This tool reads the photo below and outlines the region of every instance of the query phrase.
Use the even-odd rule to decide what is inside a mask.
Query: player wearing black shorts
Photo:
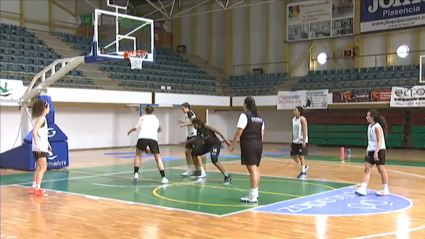
[[[255,100],[251,97],[246,97],[244,101],[244,112],[240,115],[237,126],[237,130],[235,134],[230,148],[232,152],[236,143],[240,138],[241,159],[241,163],[246,166],[250,174],[251,189],[248,196],[240,198],[241,202],[258,203],[258,191],[260,179],[259,166],[261,161],[263,148],[263,143],[265,124],[263,118],[258,114]]]
[[[367,195],[367,185],[369,181],[371,172],[372,166],[376,164],[378,170],[381,175],[381,178],[383,186],[382,189],[376,192],[376,195],[383,196],[390,195],[388,184],[388,175],[385,168],[386,154],[386,147],[385,136],[387,132],[387,126],[385,118],[379,114],[379,112],[375,110],[372,110],[367,113],[366,118],[368,123],[370,123],[368,127],[368,146],[366,150],[365,164],[365,168],[364,173],[363,182],[360,187],[356,192],[356,194],[363,196]]]
[[[185,121],[179,120],[181,127],[186,127],[187,131],[187,141],[191,141],[193,143],[186,143],[185,148],[185,154],[188,168],[186,172],[182,173],[182,176],[191,176],[206,177],[205,171],[203,167],[202,158],[200,157],[193,157],[191,153],[192,149],[196,146],[202,142],[197,136],[197,132],[192,123],[192,120],[197,117],[194,111],[190,107],[189,103],[186,102],[182,104],[182,110],[185,115]],[[194,174],[195,170],[198,174],[201,172],[199,176]],[[191,140],[195,138],[197,140]]]
[[[292,120],[292,128],[293,126],[292,135],[291,150],[290,154],[293,159],[296,163],[301,164],[301,173],[296,177],[301,178],[307,178],[307,173],[306,173],[309,168],[306,164],[305,156],[309,155],[308,154],[308,129],[306,117],[302,116],[303,111],[303,107],[296,107],[294,110],[294,117]]]
[[[197,134],[203,142],[203,144],[194,147],[192,151],[192,156],[196,157],[201,156],[209,152],[212,163],[217,167],[224,176],[224,180],[223,183],[226,184],[230,183],[232,180],[229,174],[225,170],[221,163],[218,162],[221,146],[221,142],[219,138],[215,135],[218,134],[229,147],[231,142],[224,138],[222,134],[215,129],[209,126],[204,124],[200,119],[196,118],[192,120],[193,125],[197,130]],[[201,174],[198,171],[197,174]],[[194,140],[196,139],[191,139]]]
[[[134,161],[134,179],[136,182],[139,178],[139,169],[141,161],[141,156],[143,151],[147,153],[151,152],[154,156],[157,163],[158,169],[161,175],[161,183],[165,184],[168,183],[168,179],[165,176],[164,166],[161,158],[160,153],[158,142],[158,134],[161,130],[158,118],[153,114],[154,109],[151,105],[147,105],[145,109],[146,115],[141,116],[138,121],[137,125],[131,129],[128,133],[128,135],[140,128],[139,136],[136,147],[136,155]]]

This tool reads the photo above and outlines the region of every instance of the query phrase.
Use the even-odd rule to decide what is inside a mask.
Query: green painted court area
[[[296,198],[349,186],[354,184],[325,181],[306,180],[261,176],[260,199],[259,204],[248,204],[239,202],[239,198],[248,194],[249,190],[249,175],[241,174],[231,174],[233,181],[230,185],[222,185],[223,176],[218,172],[208,171],[207,179],[199,181],[193,178],[182,178],[181,173],[185,170],[176,168],[185,165],[184,160],[171,160],[166,162],[166,173],[170,183],[164,187],[160,182],[160,176],[154,162],[144,162],[139,172],[140,178],[138,182],[133,182],[133,164],[85,168],[57,171],[49,171],[46,175],[42,186],[47,190],[59,191],[99,199],[113,200],[128,203],[154,206],[168,209],[181,210],[215,216],[224,216],[257,207]],[[23,173],[25,174],[1,176],[1,185],[16,184],[22,186],[29,186],[32,179],[32,173]],[[239,164],[239,158],[222,158],[222,162]]]

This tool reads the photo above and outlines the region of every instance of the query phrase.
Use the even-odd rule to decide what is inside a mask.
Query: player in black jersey
[[[243,197],[240,199],[242,202],[257,203],[259,198],[258,191],[260,180],[259,166],[261,161],[263,148],[263,144],[265,125],[263,118],[258,113],[255,101],[252,97],[246,97],[244,101],[244,112],[240,115],[237,126],[237,130],[235,134],[229,150],[232,152],[238,140],[240,140],[241,158],[241,163],[246,166],[250,174],[250,178],[251,188],[250,193],[247,197]]]
[[[201,156],[209,152],[211,159],[212,163],[217,167],[224,176],[224,179],[223,183],[226,184],[230,183],[232,180],[229,174],[225,170],[221,163],[218,162],[221,146],[221,142],[219,138],[218,138],[216,134],[220,136],[229,147],[231,145],[229,141],[223,137],[223,135],[215,129],[205,124],[200,120],[200,119],[196,118],[191,121],[193,125],[197,131],[197,136],[203,140],[203,144],[196,147],[192,150],[192,156],[196,157],[197,156]],[[196,172],[199,174],[201,172]],[[196,139],[191,139],[194,140]]]

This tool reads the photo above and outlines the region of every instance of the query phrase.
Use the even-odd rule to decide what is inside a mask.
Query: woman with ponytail
[[[365,165],[364,175],[363,182],[360,187],[355,193],[362,196],[367,196],[367,185],[369,181],[370,177],[370,173],[373,165],[376,164],[378,170],[381,176],[383,186],[381,190],[377,191],[376,195],[383,196],[390,195],[388,184],[388,176],[385,167],[386,150],[386,146],[385,137],[387,133],[387,124],[385,118],[379,114],[378,110],[370,110],[367,114],[366,118],[369,124],[368,129],[368,146],[366,150]]]
[[[264,132],[265,127],[263,118],[260,115],[259,117],[255,101],[252,97],[246,97],[244,101],[244,107],[243,105],[244,112],[240,115],[237,126],[237,130],[234,136],[230,149],[233,152],[234,147],[238,140],[240,140],[241,160],[241,164],[246,166],[249,172],[251,188],[250,193],[248,196],[240,198],[241,202],[254,203],[258,203],[258,191],[260,179],[260,174],[258,168],[262,157]]]

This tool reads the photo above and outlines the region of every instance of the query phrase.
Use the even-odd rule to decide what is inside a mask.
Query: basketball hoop
[[[143,67],[143,62],[148,53],[148,51],[142,50],[131,50],[129,51],[125,51],[124,54],[124,59],[129,59],[131,64],[131,69],[142,69]]]

